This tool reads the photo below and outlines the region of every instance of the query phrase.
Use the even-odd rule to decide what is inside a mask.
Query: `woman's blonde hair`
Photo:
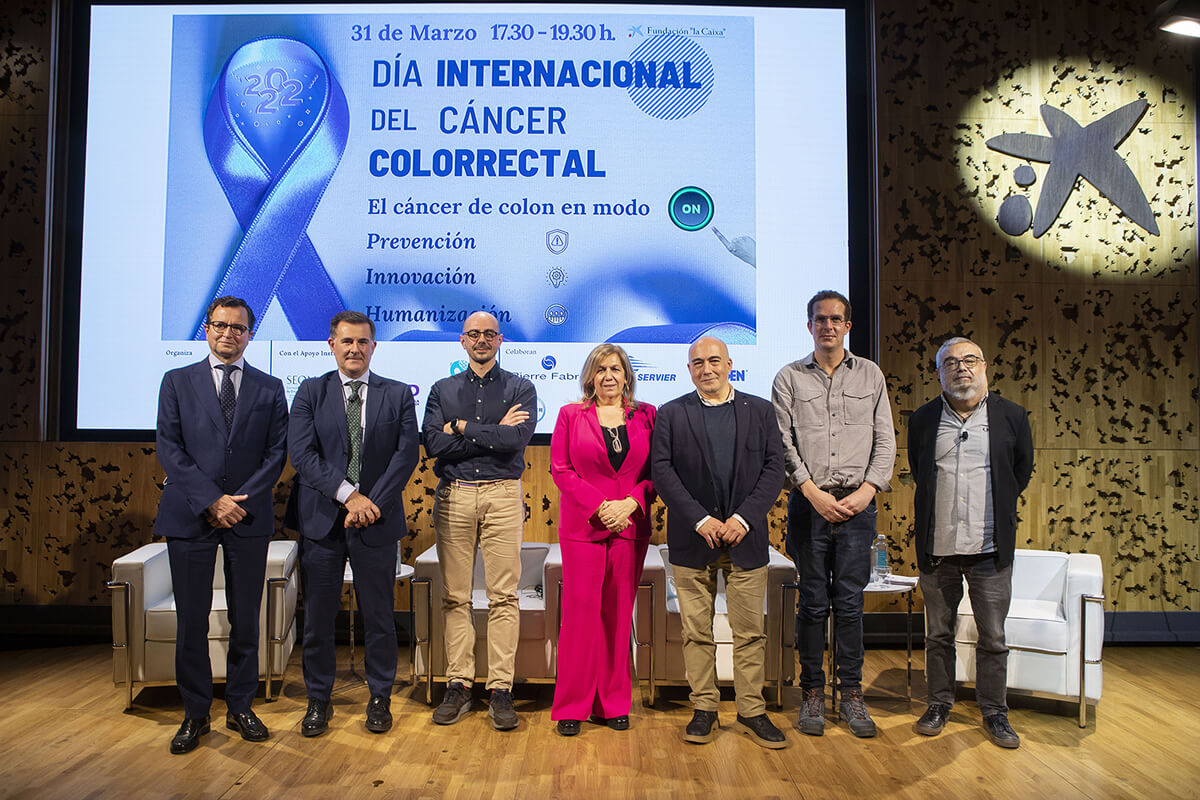
[[[594,404],[596,399],[594,380],[600,364],[605,359],[612,355],[617,355],[625,375],[625,382],[622,392],[622,402],[624,406],[631,410],[635,408],[634,393],[636,378],[629,358],[625,351],[620,346],[610,343],[602,343],[594,348],[587,358],[580,375],[580,382],[583,396],[581,401],[585,404]]]

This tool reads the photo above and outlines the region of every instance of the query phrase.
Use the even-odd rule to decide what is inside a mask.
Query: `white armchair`
[[[1012,570],[1012,600],[1005,626],[1006,643],[1009,649],[1007,683],[1010,691],[1035,695],[1050,695],[1079,700],[1079,727],[1086,727],[1087,701],[1098,702],[1102,691],[1103,597],[1103,571],[1100,556],[1093,554],[1053,552],[1017,549]],[[961,683],[975,682],[975,650],[978,634],[968,594],[964,593],[958,612],[955,636],[957,657],[956,678]]]
[[[112,590],[113,676],[115,684],[125,683],[127,690],[127,709],[132,707],[135,684],[146,686],[174,684],[176,623],[174,597],[166,543],[159,542],[146,545],[114,561],[108,587]],[[281,686],[285,668],[296,639],[295,618],[297,598],[297,541],[286,540],[269,542],[266,577],[259,621],[259,677],[265,680],[266,701],[272,700],[272,679],[278,675]],[[209,629],[209,650],[214,680],[222,682],[225,678],[230,628],[226,603],[222,553],[218,547],[213,584],[213,600]]]
[[[562,571],[561,551],[558,544],[525,542],[521,552],[522,569],[518,584],[519,620],[519,640],[516,654],[515,675],[518,681],[536,683],[554,682],[555,677],[560,606],[559,593]],[[415,573],[411,582],[413,619],[412,666],[414,683],[419,675],[425,676],[426,703],[432,703],[432,683],[445,681],[444,619],[441,609],[443,583],[435,544],[417,557],[414,565]],[[481,677],[487,675],[487,626],[488,604],[482,558],[477,550],[473,576],[472,607],[476,638],[475,654],[476,674]]]
[[[655,703],[658,685],[683,685],[687,683],[682,647],[682,624],[666,545],[652,545],[648,548],[634,612],[635,663],[637,676],[649,679],[649,704]],[[764,601],[765,631],[767,636],[765,674],[766,683],[775,683],[777,688],[776,703],[782,704],[782,683],[794,677],[794,658],[783,658],[784,648],[794,647],[795,593],[788,592],[786,608],[784,586],[796,582],[796,572],[793,562],[774,548],[770,547],[766,593]],[[732,633],[728,619],[723,574],[719,578],[713,625],[714,639],[717,645],[717,676],[719,684],[733,684]]]

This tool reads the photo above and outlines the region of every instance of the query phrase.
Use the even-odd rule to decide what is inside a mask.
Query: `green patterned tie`
[[[349,382],[352,393],[347,402],[346,411],[350,451],[349,463],[347,469],[347,480],[353,484],[358,484],[359,480],[361,464],[362,432],[361,422],[362,418],[362,400],[358,393],[363,384],[362,380]]]

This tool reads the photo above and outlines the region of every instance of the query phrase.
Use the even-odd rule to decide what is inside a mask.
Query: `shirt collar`
[[[940,395],[944,412],[950,414],[955,419],[965,421],[970,418],[986,405],[990,392],[986,390],[984,395],[977,406],[969,412],[965,418],[961,417],[957,411],[951,406],[944,392]]]
[[[214,354],[210,352],[208,360],[211,368],[216,370],[220,364],[221,365],[225,363],[218,358]],[[244,356],[240,356],[232,365],[243,371],[245,370],[245,361]]]
[[[474,383],[485,384],[489,383],[499,377],[499,366],[496,362],[489,370],[489,371],[482,376],[477,375],[474,370],[469,367],[463,371],[467,373],[467,380]]]
[[[697,391],[697,395],[699,398],[702,405],[710,407],[716,407],[732,403],[736,393],[733,387],[731,385],[728,397],[724,400],[718,401],[711,401],[706,398]]]
[[[843,361],[839,365],[839,367],[844,366],[851,369],[855,367],[856,358],[848,348],[845,348]],[[808,354],[799,361],[807,368],[821,368],[815,358],[815,351]]]
[[[338,374],[341,384],[344,386],[348,385],[351,381],[359,381],[365,384],[369,384],[370,371],[369,370],[358,378],[351,378],[346,375],[339,369]]]

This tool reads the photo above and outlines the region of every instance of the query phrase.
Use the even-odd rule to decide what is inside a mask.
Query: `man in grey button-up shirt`
[[[814,339],[814,352],[784,367],[775,378],[772,397],[783,438],[787,483],[794,488],[789,500],[787,547],[798,568],[800,589],[797,635],[803,700],[797,727],[806,734],[821,735],[824,729],[824,672],[822,666],[825,628],[831,602],[836,616],[837,680],[842,695],[840,713],[857,737],[874,737],[875,727],[862,700],[861,671],[864,655],[862,626],[863,592],[869,578],[869,551],[876,534],[875,493],[888,490],[895,457],[894,427],[883,375],[877,364],[846,351],[843,340],[851,327],[851,303],[838,292],[821,291],[808,302],[808,328]]]
[[[1032,435],[1026,409],[989,391],[985,360],[978,344],[956,336],[943,343],[935,357],[943,393],[913,412],[908,422],[908,457],[915,484],[915,545],[925,606],[928,707],[916,725],[917,733],[933,736],[943,730],[955,698],[957,613],[965,577],[978,634],[976,650],[976,696],[988,738],[999,747],[1018,748],[1019,738],[1007,720],[1007,650],[1004,626],[1011,599],[1011,571],[1015,548],[1018,498],[1030,480],[1033,467]]]

